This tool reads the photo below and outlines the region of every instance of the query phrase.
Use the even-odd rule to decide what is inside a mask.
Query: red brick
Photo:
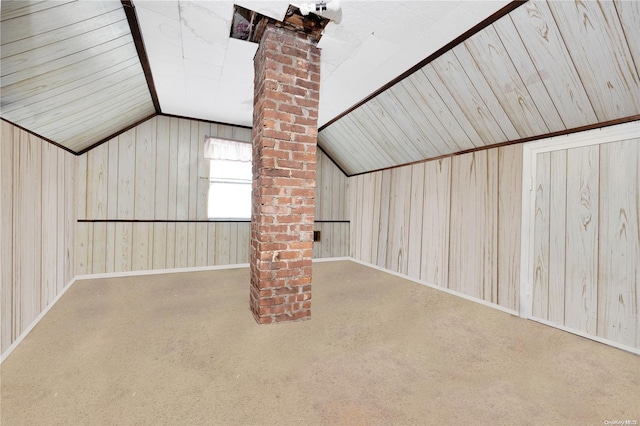
[[[285,123],[281,123],[279,127],[281,131],[284,131],[290,133],[297,133],[308,134],[309,129],[305,126],[298,125]]]
[[[280,252],[280,258],[284,260],[296,259],[300,259],[301,255],[300,251],[290,250],[288,251],[284,251]]]
[[[269,138],[271,138],[281,140],[291,140],[292,136],[292,134],[288,132],[274,130],[270,128],[265,128],[263,133],[264,137]]]
[[[315,171],[290,170],[290,177],[296,178],[309,179],[315,179],[316,175]]]
[[[292,189],[291,195],[294,196],[313,197],[315,194],[315,190],[311,189],[306,189],[294,188],[296,189]]]
[[[279,296],[281,297],[275,297],[263,298],[259,300],[259,306],[263,306],[280,305],[284,303],[285,301],[285,297]]]
[[[306,97],[308,93],[307,89],[291,85],[286,84],[282,84],[281,86],[280,84],[280,89],[282,92],[291,94],[297,97]]]
[[[265,169],[261,171],[264,176],[275,177],[291,177],[291,170],[286,170],[275,168],[276,164],[275,162],[274,167],[264,168]],[[287,160],[279,160],[281,161],[290,162]],[[302,176],[294,176],[297,177],[304,177]]]
[[[289,280],[289,284],[292,285],[297,285],[310,284],[311,282],[311,277],[297,277]]]
[[[315,92],[319,92],[320,88],[320,83],[302,79],[298,78],[296,78],[295,83],[296,85],[310,90]]]
[[[317,138],[316,136],[312,136],[300,134],[293,134],[292,137],[293,137],[293,141],[303,143],[309,143],[316,144],[317,142]]]
[[[294,118],[298,118],[297,116],[303,115],[303,111],[300,107],[284,103],[280,103],[278,106],[278,110],[281,111],[293,114]]]
[[[275,178],[273,183],[277,186],[292,187],[302,187],[304,182],[302,179],[292,178]]]
[[[295,177],[291,175],[294,172],[299,171],[303,168],[304,164],[302,161],[293,161],[281,159],[276,160],[277,166],[286,169],[296,169],[294,170],[287,170],[289,173],[287,177]],[[297,177],[301,177],[303,176],[294,176]]]
[[[312,118],[309,118],[301,116],[301,114],[299,114],[294,116],[294,123],[306,126],[311,126],[316,127],[317,125],[317,120]],[[298,107],[293,107],[296,108],[300,108]]]

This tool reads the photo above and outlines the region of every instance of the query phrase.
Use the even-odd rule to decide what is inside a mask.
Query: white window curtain
[[[209,137],[205,140],[204,157],[205,159],[214,160],[226,160],[247,162],[251,162],[252,152],[252,145],[248,143]]]

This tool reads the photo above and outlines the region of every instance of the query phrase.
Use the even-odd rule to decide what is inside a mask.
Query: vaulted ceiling
[[[550,1],[532,0],[522,5],[505,1],[466,1],[343,1],[340,24],[330,23],[318,45],[322,48],[322,69],[319,146],[349,175],[414,162],[493,145],[531,139],[609,123],[640,119],[640,2],[625,0]],[[257,44],[229,38],[234,2],[218,1],[207,2],[142,0],[104,1],[1,1],[1,117],[77,153],[81,152],[157,113],[161,113],[246,126],[251,124],[253,57]],[[237,1],[239,5],[282,20],[289,2]]]

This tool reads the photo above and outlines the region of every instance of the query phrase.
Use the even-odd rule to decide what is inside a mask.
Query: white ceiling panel
[[[320,126],[352,106],[429,55],[508,3],[508,0],[467,4],[463,1],[342,1],[342,22],[328,25],[318,46],[322,49],[321,94],[319,117]],[[229,38],[233,6],[231,1],[134,1],[142,33],[162,109],[167,108],[174,112],[192,110],[192,103],[205,106],[196,117],[242,125],[251,125],[252,119],[251,109],[245,107],[252,102],[253,72],[253,57],[258,45]],[[188,84],[183,88],[190,93],[177,97],[175,88],[169,93],[159,89],[171,86],[169,81],[164,81],[169,75],[181,81],[189,81],[195,74],[202,76],[196,69],[185,67],[185,59],[216,65],[222,68],[211,68],[211,79],[219,81],[224,90],[218,93],[218,98],[224,93],[234,94],[223,106],[217,107],[219,101],[211,103],[204,99],[195,100],[193,96],[210,97],[209,90],[194,95]],[[290,2],[278,1],[237,1],[238,5],[278,20],[283,18]],[[169,62],[181,64],[183,76],[175,76],[175,69],[169,74],[159,70]],[[165,47],[161,41],[178,46],[183,50]],[[228,111],[234,111],[239,115],[231,116]]]

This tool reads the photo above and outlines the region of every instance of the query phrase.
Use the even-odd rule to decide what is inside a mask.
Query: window
[[[252,147],[249,143],[213,138],[208,138],[205,142],[205,159],[210,160],[210,171],[209,178],[210,184],[208,198],[208,219],[250,219],[251,213],[252,165],[251,166]]]

